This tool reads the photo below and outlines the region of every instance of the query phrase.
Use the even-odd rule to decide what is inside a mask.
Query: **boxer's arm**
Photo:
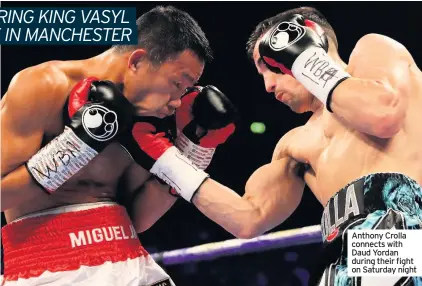
[[[169,194],[169,186],[161,184],[153,178],[152,179],[150,173],[135,163],[125,172],[126,198],[126,204],[130,214],[135,230],[139,233],[144,232],[157,222],[173,205],[176,202],[177,198]]]
[[[153,178],[146,182],[142,188],[141,192],[136,196],[133,203],[135,207],[132,212],[133,221],[135,229],[138,233],[144,232],[154,225],[165,213],[167,213],[177,200],[175,196],[170,195],[169,190],[170,187],[167,185],[161,184]]]
[[[381,138],[389,138],[398,132],[402,127],[407,108],[409,89],[409,68],[414,62],[411,56],[405,47],[391,39],[380,35],[370,34],[359,40],[351,55],[347,70],[351,73],[352,77],[342,82],[334,89],[330,106],[335,116],[356,130]]]
[[[18,73],[12,80],[7,92],[2,99],[1,118],[1,193],[2,200],[1,207],[2,211],[16,206],[37,196],[46,196],[46,193],[36,184],[23,164],[35,154],[40,148],[45,126],[48,121],[50,115],[54,113],[60,103],[58,96],[66,91],[67,83],[58,72],[47,69],[35,69],[31,68]]]
[[[197,193],[193,198],[193,202],[200,211],[212,220],[237,237],[244,238],[251,238],[270,230],[284,221],[292,214],[299,204],[302,197],[305,184],[303,180],[296,175],[296,171],[297,163],[288,157],[284,157],[261,167],[252,174],[247,183],[245,189],[245,193],[242,198],[235,192],[215,181],[211,179],[207,179],[201,186]]]

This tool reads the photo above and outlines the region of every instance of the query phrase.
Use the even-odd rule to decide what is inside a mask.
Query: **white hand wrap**
[[[194,163],[199,169],[204,170],[208,167],[211,161],[213,156],[216,149],[214,148],[207,148],[197,145],[191,141],[178,129],[178,135],[175,141],[175,145],[182,153],[184,155]]]
[[[198,169],[189,159],[187,159],[174,145],[166,150],[162,156],[160,156],[151,169],[150,172],[164,181],[173,188],[174,188],[179,195],[190,203],[193,196],[200,186],[209,175],[202,170]]]
[[[352,76],[346,72],[332,59],[328,55],[322,48],[313,47],[306,50],[300,54],[293,64],[292,69],[292,73],[298,81],[325,105],[327,104],[327,99],[337,85],[344,80]]]
[[[71,128],[65,127],[64,132],[55,138],[40,150],[26,163],[26,167],[33,177],[47,192],[51,193],[55,191],[64,183],[92,160],[98,154],[99,153],[77,137]]]

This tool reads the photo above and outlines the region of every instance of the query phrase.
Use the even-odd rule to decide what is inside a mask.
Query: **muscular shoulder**
[[[286,133],[279,141],[276,146],[273,153],[272,160],[273,161],[279,160],[283,158],[290,157],[289,150],[288,152],[288,147],[294,139],[295,138],[297,138],[302,131],[304,127],[305,126],[302,126],[295,128]]]
[[[25,119],[29,116],[35,120],[45,118],[59,108],[61,108],[63,96],[68,92],[69,81],[67,76],[53,62],[49,62],[22,70],[14,76],[10,83],[7,91],[2,100],[2,113],[6,113],[16,119],[21,118]]]
[[[410,53],[404,45],[393,39],[384,35],[372,33],[373,34],[368,34],[359,39],[353,50],[349,60],[349,68],[356,68],[360,66],[366,67],[373,62],[382,62],[386,66],[390,62],[401,63],[399,62],[408,63],[413,63],[414,61]]]
[[[47,62],[42,64],[24,69],[15,75],[11,81],[7,93],[14,92],[18,90],[26,90],[26,94],[25,98],[28,98],[28,95],[37,95],[41,92],[48,92],[42,96],[43,101],[54,97],[55,94],[67,90],[69,82],[67,75],[63,72],[55,62]],[[22,93],[16,93],[13,97],[17,97]]]
[[[69,80],[65,73],[58,68],[53,62],[46,63],[24,69],[18,73],[12,78],[5,96],[6,101],[6,105],[11,104],[22,109],[37,107],[38,110],[44,110],[56,102],[59,96],[63,96],[63,93],[67,93],[69,84]]]

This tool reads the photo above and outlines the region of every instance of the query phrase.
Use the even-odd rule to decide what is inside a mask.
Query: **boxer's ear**
[[[141,67],[142,61],[146,59],[147,53],[144,49],[137,49],[133,51],[129,57],[128,62],[128,66],[131,70],[135,71]]]

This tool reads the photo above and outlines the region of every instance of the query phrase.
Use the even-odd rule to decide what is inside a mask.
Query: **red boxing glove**
[[[234,122],[237,116],[237,112],[234,106],[223,93],[213,86],[207,86],[205,87],[192,87],[182,98],[182,106],[176,110],[176,124],[178,132],[175,144],[182,153],[190,159],[199,168],[204,170],[209,166],[216,148],[227,140],[229,136],[233,134],[235,130],[235,126]]]
[[[120,143],[128,152],[139,165],[148,170],[157,177],[176,190],[178,194],[188,201],[190,201],[197,190],[204,180],[210,176],[198,168],[175,147],[169,139],[167,133],[157,131],[157,127],[153,123],[142,121],[142,117],[138,119],[133,125],[130,133],[120,137]]]
[[[90,93],[91,89],[91,85],[94,81],[98,81],[98,79],[94,77],[90,77],[84,79],[76,84],[70,93],[70,97],[68,103],[68,113],[70,118],[85,104],[88,102],[88,97]]]

